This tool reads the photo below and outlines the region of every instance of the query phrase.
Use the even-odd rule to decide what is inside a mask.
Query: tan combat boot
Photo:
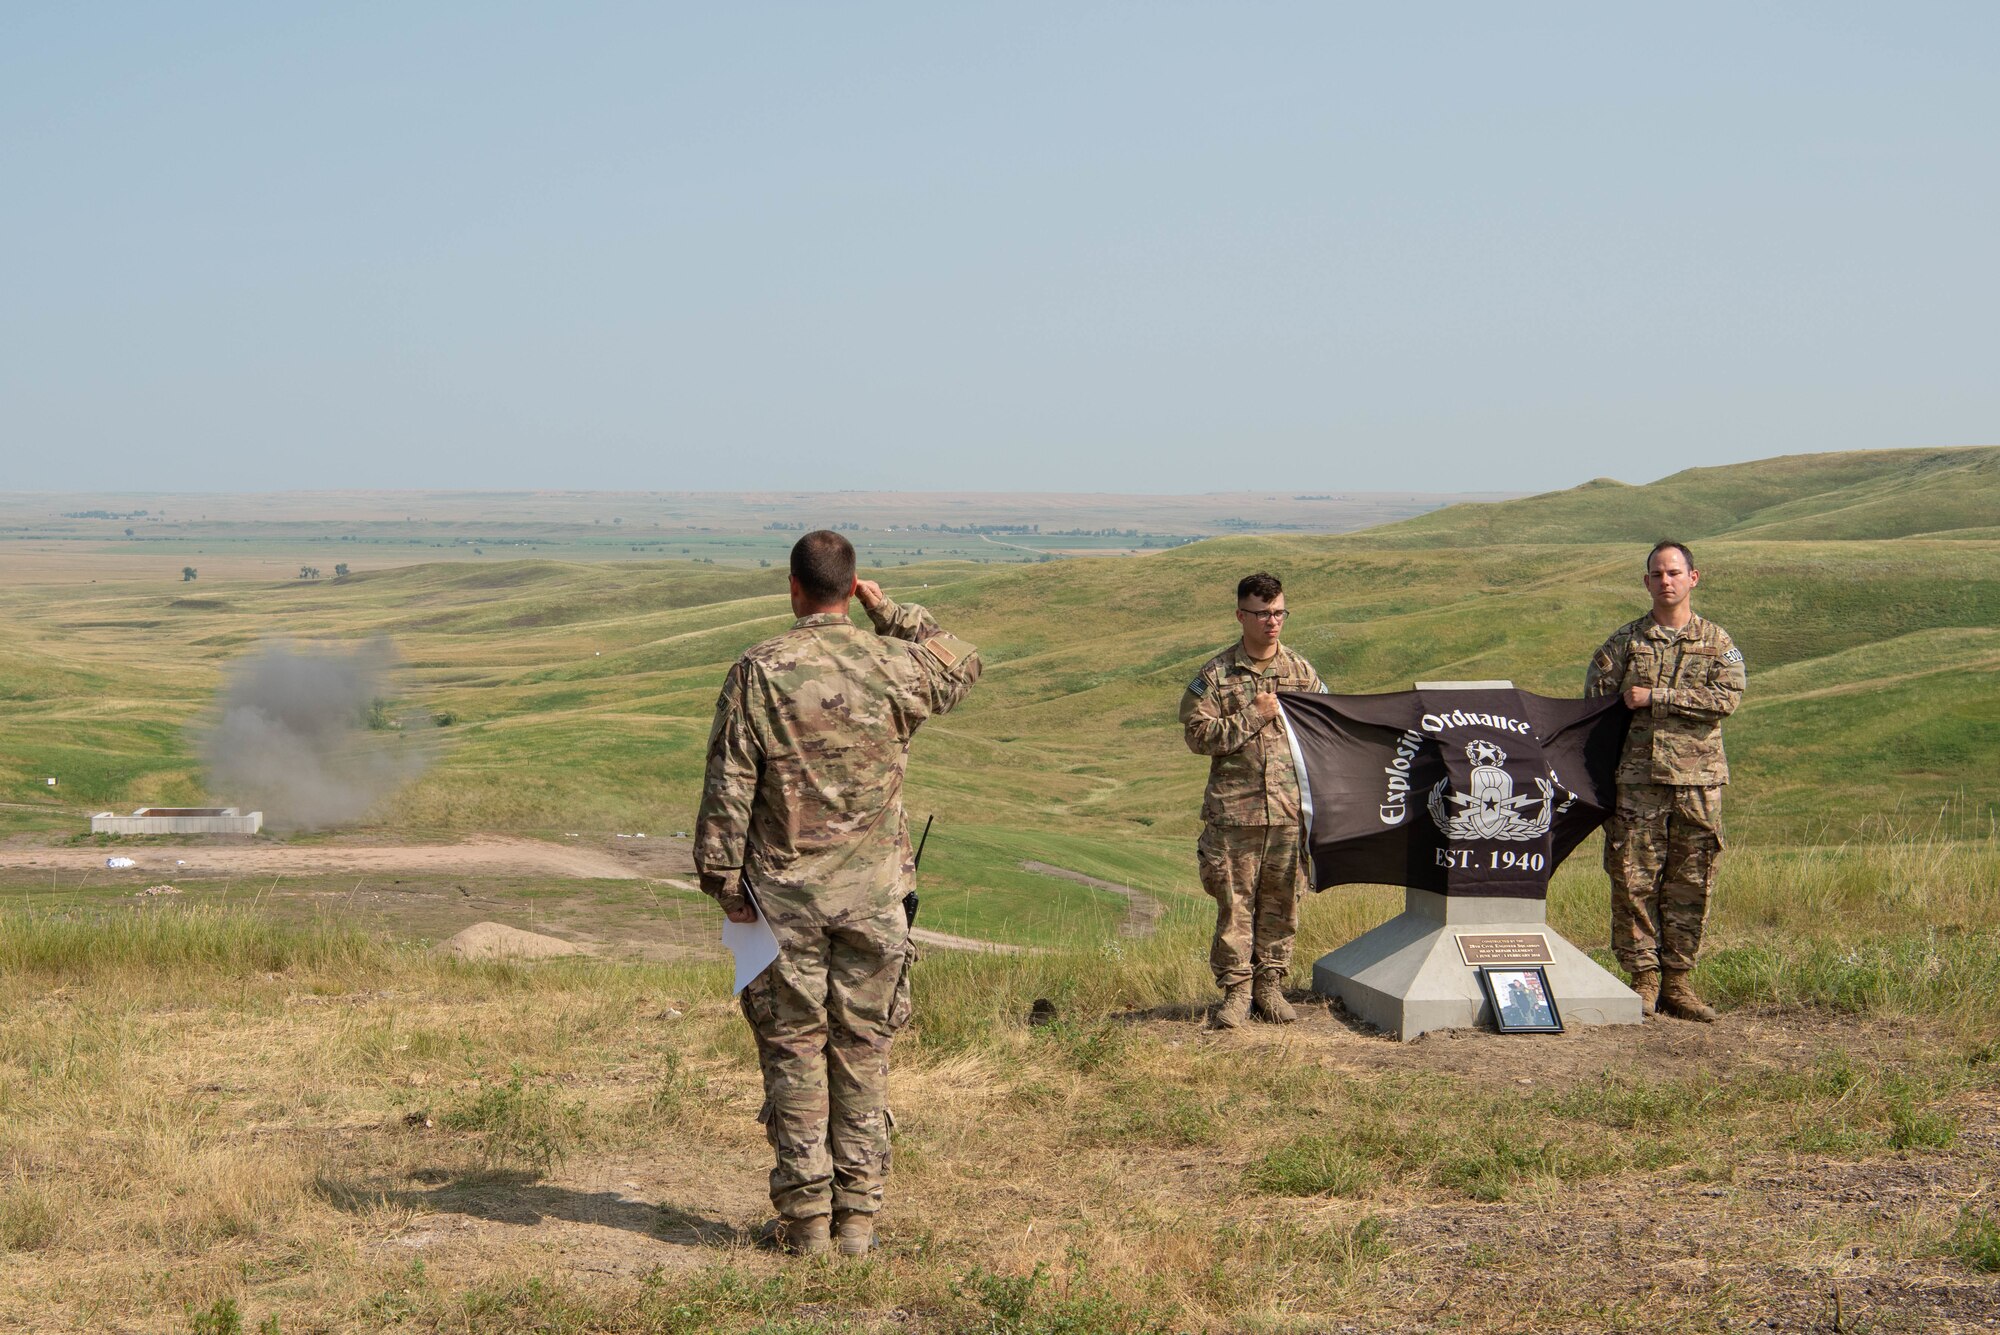
[[[848,1212],[839,1215],[835,1223],[834,1231],[838,1252],[843,1257],[858,1257],[866,1255],[875,1245],[874,1219],[871,1214]]]
[[[1219,1030],[1237,1028],[1248,1018],[1252,997],[1252,985],[1248,980],[1228,986],[1225,990],[1224,998],[1211,1020],[1212,1027]]]
[[[1701,1000],[1692,988],[1687,971],[1667,970],[1664,974],[1659,1001],[1659,1009],[1682,1018],[1707,1023],[1715,1021],[1719,1014]]]
[[[759,1239],[760,1245],[792,1255],[805,1256],[825,1256],[831,1248],[831,1227],[829,1218],[826,1214],[802,1218],[781,1216],[769,1222]]]
[[[1288,1024],[1297,1020],[1297,1013],[1284,996],[1282,977],[1277,975],[1261,975],[1256,979],[1253,993],[1256,1012],[1261,1019],[1271,1024]]]
[[[1656,1013],[1661,989],[1661,972],[1657,969],[1642,969],[1634,972],[1631,985],[1632,990],[1637,994],[1641,1002],[1642,1016],[1650,1017]]]

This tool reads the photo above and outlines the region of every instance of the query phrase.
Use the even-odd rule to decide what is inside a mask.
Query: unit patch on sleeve
[[[1722,656],[1722,662],[1736,664],[1744,662],[1744,656],[1740,649],[1733,647]]]
[[[935,655],[947,669],[955,667],[964,656],[966,647],[962,642],[947,634],[940,634],[923,641],[923,647]]]

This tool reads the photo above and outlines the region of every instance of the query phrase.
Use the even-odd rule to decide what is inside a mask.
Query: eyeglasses
[[[1261,621],[1281,623],[1289,616],[1289,611],[1285,609],[1255,610],[1244,608],[1237,608],[1239,615],[1246,615]]]

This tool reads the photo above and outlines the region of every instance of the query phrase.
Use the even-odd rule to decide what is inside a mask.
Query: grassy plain
[[[1863,1330],[1981,1329],[2000,1313],[2000,846],[1993,784],[2000,720],[2000,450],[1782,459],[1434,514],[1352,536],[1225,538],[1140,557],[1001,567],[934,560],[882,573],[984,651],[988,675],[963,710],[927,727],[914,748],[910,809],[939,818],[924,864],[925,924],[1042,950],[1004,958],[931,952],[917,973],[919,1020],[897,1051],[897,1170],[885,1253],[862,1267],[786,1266],[746,1247],[763,1206],[754,1063],[717,962],[655,956],[497,966],[440,962],[414,944],[479,915],[578,929],[658,915],[664,935],[691,935],[685,895],[636,882],[519,880],[453,885],[200,883],[151,899],[111,875],[0,878],[1,1320],[24,1329],[416,1331]],[[1662,532],[1691,541],[1705,575],[1697,603],[1746,649],[1752,693],[1731,726],[1730,851],[1699,979],[1725,1020],[1517,1040],[1465,1033],[1394,1046],[1313,1005],[1293,1029],[1206,1036],[1203,907],[1189,854],[1203,770],[1181,747],[1172,702],[1229,631],[1228,588],[1246,568],[1280,570],[1297,613],[1287,634],[1341,690],[1397,689],[1416,677],[1493,676],[1572,695],[1590,649],[1641,608],[1639,555]],[[386,840],[496,830],[674,833],[691,825],[708,712],[726,661],[786,623],[776,571],[673,562],[482,561],[364,570],[345,579],[14,584],[0,591],[0,831],[46,842],[101,807],[206,797],[184,739],[231,659],[265,636],[394,639],[405,704],[451,715],[436,764],[367,835]],[[1379,887],[1320,895],[1306,908],[1301,964],[1394,912],[1399,896]],[[1550,916],[1575,941],[1603,940],[1602,882],[1588,845],[1556,877]],[[1165,908],[1150,935],[1126,936],[1127,899],[1021,866],[1028,859],[1130,887]],[[1037,997],[1056,1004],[1055,1024],[1026,1023]]]
[[[1941,815],[1952,832],[1980,834],[1996,819],[1991,773],[2000,757],[2000,694],[1989,688],[2000,650],[2000,539],[1937,525],[2000,508],[2000,451],[1833,456],[1821,475],[1791,460],[1695,472],[1638,489],[1594,484],[1550,498],[1454,508],[1355,536],[1225,538],[1147,556],[1007,568],[944,561],[876,570],[897,597],[920,600],[983,650],[989,669],[974,704],[919,736],[910,807],[937,814],[946,846],[957,827],[1024,822],[1148,847],[1191,840],[1202,771],[1181,748],[1172,703],[1195,669],[1231,632],[1226,593],[1242,570],[1267,565],[1284,573],[1295,615],[1287,637],[1344,690],[1398,689],[1414,678],[1503,676],[1549,694],[1574,694],[1587,655],[1611,628],[1644,609],[1632,547],[1668,529],[1678,506],[1706,521],[1678,525],[1706,573],[1697,604],[1731,631],[1748,656],[1753,688],[1729,735],[1743,795],[1729,809],[1737,834],[1761,842],[1856,838],[1889,807]],[[788,624],[781,571],[683,564],[511,562],[409,565],[340,579],[10,587],[0,591],[0,716],[10,743],[0,762],[0,821],[14,828],[64,828],[102,806],[201,797],[182,731],[210,701],[225,664],[261,639],[391,637],[406,661],[406,702],[453,716],[440,763],[382,819],[396,830],[686,828],[717,679],[737,652]],[[1860,513],[1867,536],[1774,537],[1770,513],[1798,526],[1813,485],[1825,485],[1832,514]],[[1884,506],[1949,495],[1937,519],[1914,507],[1884,536]],[[1585,524],[1571,512],[1603,497],[1613,516]],[[1879,505],[1859,477],[1871,468]]]

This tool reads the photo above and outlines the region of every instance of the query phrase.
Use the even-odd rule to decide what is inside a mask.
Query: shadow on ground
[[[1328,1018],[1354,1034],[1374,1037],[1381,1036],[1379,1031],[1308,989],[1290,988],[1285,991],[1286,998],[1298,1008],[1302,1019],[1321,1020]],[[1167,1022],[1209,1020],[1217,1008],[1216,1000],[1170,1003],[1148,1008],[1113,1012],[1108,1018],[1119,1023],[1132,1024],[1161,1021]],[[1254,1015],[1251,1024],[1258,1029],[1267,1028]],[[1030,1024],[1036,1023],[1031,1015]]]
[[[1149,1008],[1112,1012],[1107,1018],[1118,1023],[1133,1024],[1160,1021],[1172,1022],[1177,1021],[1206,1020],[1216,1008],[1215,1003],[1205,1000],[1198,1003],[1171,1003]]]
[[[550,1219],[619,1229],[679,1245],[696,1246],[737,1243],[743,1239],[734,1225],[666,1203],[653,1204],[632,1200],[611,1191],[585,1192],[540,1182],[531,1172],[505,1171],[460,1175],[431,1170],[412,1174],[415,1180],[441,1183],[427,1190],[378,1189],[324,1180],[318,1185],[322,1196],[338,1208],[351,1212],[388,1206],[438,1214],[454,1214],[511,1225],[532,1226]]]

